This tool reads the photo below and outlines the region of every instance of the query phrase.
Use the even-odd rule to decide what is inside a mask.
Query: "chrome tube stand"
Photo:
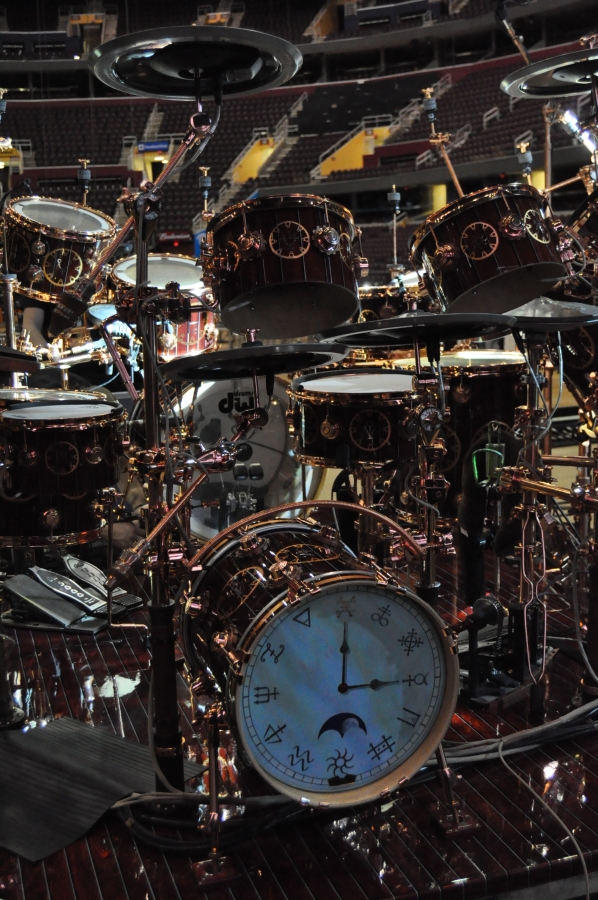
[[[17,275],[10,273],[2,273],[0,276],[0,282],[2,286],[3,315],[6,334],[6,347],[13,349],[17,349],[16,342],[14,316],[14,290],[18,286]],[[18,388],[22,386],[21,375],[14,372],[10,374],[10,384],[12,388]]]

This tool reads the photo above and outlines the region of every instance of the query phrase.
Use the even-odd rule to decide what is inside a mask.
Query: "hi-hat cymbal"
[[[572,330],[598,321],[598,307],[575,301],[557,301],[544,297],[539,297],[515,309],[509,311],[508,315],[516,320],[516,328],[521,331],[536,331],[545,333]]]
[[[33,374],[39,371],[41,367],[40,363],[37,358],[29,354],[9,348],[5,346],[0,346],[0,372],[19,373]]]
[[[591,89],[592,74],[598,74],[598,48],[591,49],[587,48],[558,56],[545,59],[522,68],[506,76],[501,83],[501,89],[511,96],[518,98],[536,99],[565,97],[588,93]]]
[[[359,348],[376,348],[380,347],[401,348],[412,347],[414,337],[424,341],[433,339],[448,342],[472,338],[490,339],[508,333],[515,320],[510,316],[494,314],[454,313],[438,314],[416,311],[388,319],[343,326],[323,332],[317,336],[320,340],[340,343],[350,349]]]
[[[328,347],[324,344],[291,344],[267,346],[255,343],[234,350],[211,352],[176,358],[160,367],[163,376],[169,380],[181,382],[198,382],[228,380],[239,378],[250,378],[254,374],[261,376],[272,376],[325,365],[342,360],[346,356],[347,348],[337,345]]]
[[[90,56],[95,76],[113,89],[137,96],[147,96],[159,99],[196,100],[196,70],[202,99],[218,95],[235,96],[262,91],[286,83],[298,70],[302,61],[301,53],[290,43],[280,38],[252,30],[214,26],[179,26],[150,30],[122,36],[97,47]]]

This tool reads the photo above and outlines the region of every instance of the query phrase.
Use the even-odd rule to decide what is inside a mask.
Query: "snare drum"
[[[286,423],[286,383],[280,378],[275,381],[273,396],[268,411],[268,423],[243,445],[243,461],[238,460],[233,469],[200,485],[194,495],[192,504],[191,527],[193,535],[201,540],[210,539],[225,527],[258,510],[271,508],[300,499],[310,499],[316,494],[321,478],[321,471],[308,466],[303,471],[292,451],[292,442]],[[237,428],[235,415],[255,405],[252,380],[238,379],[228,382],[205,382],[196,388],[191,388],[184,393],[181,402],[183,420],[189,424],[192,419],[192,433],[203,443],[210,445],[216,443],[220,437],[230,437]]]
[[[189,321],[179,323],[165,322],[160,326],[158,342],[160,361],[165,362],[180,356],[200,353],[214,348],[217,340],[217,333],[214,321],[214,313],[207,308],[191,310]],[[183,293],[199,298],[211,305],[212,301],[212,292],[204,286],[196,258],[169,254],[148,254],[148,283],[158,290],[164,290],[167,284],[174,282],[178,283]],[[117,290],[128,290],[136,284],[136,257],[132,256],[121,260],[113,266],[110,277],[113,287]],[[92,315],[103,315],[111,308],[116,308],[102,302],[100,310],[96,313],[96,307],[89,308]]]
[[[560,223],[544,217],[542,196],[532,185],[513,184],[485,188],[456,200],[427,218],[410,240],[410,251],[413,264],[425,267],[429,285],[439,301],[452,312],[483,312],[504,313],[542,295],[567,273],[561,253],[565,253],[566,247],[560,245]]]
[[[11,547],[79,543],[95,539],[99,533],[99,522],[93,506],[97,491],[115,484],[119,477],[119,461],[123,450],[122,429],[125,413],[120,404],[106,402],[99,394],[59,391],[4,391],[0,399],[0,455],[3,464],[0,491],[0,512],[3,522],[0,546]]]
[[[340,205],[321,197],[310,195],[287,195],[254,199],[232,206],[209,221],[201,258],[206,283],[212,284],[220,306],[223,325],[238,334],[252,327],[260,330],[259,338],[280,339],[311,335],[349,320],[357,308],[357,278],[364,274],[366,262],[355,250],[356,231],[351,213]]]
[[[116,226],[111,218],[90,208],[62,200],[31,196],[10,201],[5,211],[6,231],[6,247],[9,270],[18,276],[20,293],[37,300],[52,302],[59,302],[64,291],[89,272],[99,254],[115,234]]]
[[[289,391],[290,400],[289,421],[295,441],[295,454],[300,461],[311,465],[335,468],[358,468],[412,460],[416,455],[416,443],[409,427],[417,400],[413,392],[412,375],[383,368],[369,368],[347,369],[343,368],[302,376],[294,380]]]
[[[441,435],[445,440],[447,453],[441,461],[435,464],[435,470],[446,476],[450,483],[448,498],[449,502],[461,492],[462,464],[465,455],[474,442],[485,435],[490,422],[496,421],[509,430],[513,428],[516,409],[526,401],[526,388],[520,379],[528,371],[523,356],[517,352],[473,349],[443,354],[441,360],[442,374],[445,386],[448,390],[447,403],[451,418],[442,426]],[[411,358],[398,361],[401,370],[415,372],[415,360]]]

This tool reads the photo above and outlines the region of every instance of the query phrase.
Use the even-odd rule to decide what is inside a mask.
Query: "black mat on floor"
[[[37,861],[63,848],[85,834],[98,819],[118,800],[134,792],[155,791],[155,777],[147,746],[124,740],[108,731],[70,719],[63,718],[25,732],[17,731],[0,733],[0,846],[31,861]],[[202,773],[202,767],[192,763],[185,763],[186,778]]]

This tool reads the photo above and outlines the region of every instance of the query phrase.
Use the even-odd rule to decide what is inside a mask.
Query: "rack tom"
[[[282,195],[249,200],[226,209],[210,221],[202,248],[203,279],[212,286],[219,302],[223,324],[232,331],[240,333],[252,328],[260,329],[259,337],[283,339],[314,334],[349,320],[357,309],[357,278],[366,273],[366,262],[357,250],[356,231],[351,213],[343,207],[322,197],[310,195]]]
[[[456,200],[428,217],[410,239],[411,258],[415,266],[422,266],[426,269],[428,285],[441,304],[452,312],[481,312],[504,313],[540,296],[567,274],[566,263],[571,242],[560,221],[545,217],[542,196],[533,186],[524,183],[485,188]]]
[[[289,421],[295,440],[295,454],[301,462],[316,466],[345,468],[378,467],[395,462],[404,462],[415,458],[416,450],[413,411],[418,401],[412,390],[412,375],[387,369],[373,368],[338,369],[302,376],[294,380],[289,391],[290,400]]]
[[[123,449],[123,427],[125,413],[120,404],[107,402],[100,394],[60,391],[18,391],[2,390],[0,398],[0,458],[2,462],[0,488],[1,546],[10,547],[81,543],[95,539],[99,533],[99,521],[94,508],[98,490],[115,484],[119,477],[119,462]]]
[[[20,293],[37,300],[54,303],[61,300],[63,292],[90,271],[98,256],[115,234],[116,226],[113,220],[104,214],[84,206],[57,199],[32,196],[11,200],[5,211],[6,233],[6,248],[9,270],[18,276]]]

